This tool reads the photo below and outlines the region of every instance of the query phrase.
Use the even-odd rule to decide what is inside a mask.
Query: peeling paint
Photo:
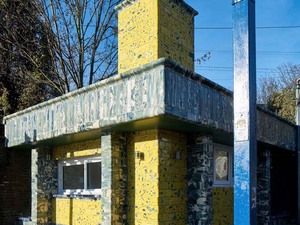
[[[119,32],[118,37],[119,48],[118,55],[118,71],[121,73],[143,65],[163,57],[172,59],[178,63],[192,70],[194,69],[194,16],[198,13],[183,2],[164,0],[142,0],[136,1],[128,0],[123,2],[115,8],[119,10],[118,21]]]
[[[169,59],[160,59],[150,64],[130,72],[121,79],[90,86],[53,100],[46,102],[4,118],[6,136],[8,143],[8,148],[32,142],[36,140],[37,142],[61,136],[81,132],[78,125],[87,124],[84,129],[100,129],[125,122],[132,122],[142,119],[152,118],[157,116],[170,115],[175,117],[200,126],[223,131],[233,134],[233,105],[231,92],[204,78],[188,70]],[[295,125],[259,107],[257,113],[257,133],[259,141],[295,151],[296,145],[296,130]],[[66,121],[62,123],[53,123],[53,127],[48,125],[53,121]],[[49,111],[53,113],[53,118],[47,116]],[[78,120],[78,115],[86,115]],[[76,116],[73,111],[78,111]],[[78,105],[83,105],[77,109]]]
[[[97,225],[101,224],[101,200],[97,200],[73,198],[55,198],[51,201],[54,206],[53,211],[52,220],[55,224],[66,225],[72,224],[81,225]]]
[[[99,139],[83,142],[66,145],[60,146],[58,146],[54,148],[53,149],[52,155],[53,159],[58,160],[66,159],[70,158],[86,156],[99,155],[101,154],[100,141],[100,137]]]
[[[173,132],[162,130],[150,130],[132,133],[128,137],[128,208],[128,223],[137,225],[152,224],[185,224],[186,214],[186,206],[184,203],[186,200],[186,184],[185,180],[186,170],[186,139],[185,135]],[[144,156],[143,158],[136,158],[135,153],[137,151],[142,152]],[[180,159],[175,159],[176,152],[180,152]]]

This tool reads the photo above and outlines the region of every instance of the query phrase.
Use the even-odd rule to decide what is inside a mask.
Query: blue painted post
[[[297,221],[298,219],[298,224],[300,224],[300,191],[299,193],[300,187],[300,78],[297,79],[296,88],[296,110],[295,121],[297,125],[297,156],[298,174],[298,197],[297,201],[298,211],[297,209],[298,214]]]
[[[257,224],[257,217],[256,213],[257,209],[256,197],[257,171],[257,149],[256,126],[256,57],[255,34],[255,0],[233,0],[233,37],[234,59],[234,225],[253,225]]]

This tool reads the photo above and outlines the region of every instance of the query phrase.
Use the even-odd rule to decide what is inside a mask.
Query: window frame
[[[213,186],[216,187],[233,187],[233,179],[234,181],[233,172],[233,149],[232,147],[216,144],[214,144],[213,161],[213,171],[214,169],[213,176]],[[216,152],[218,151],[223,151],[227,152],[228,156],[228,181],[220,181],[216,180]]]
[[[102,179],[101,182],[101,187],[96,189],[87,189],[88,180],[87,171],[88,171],[87,166],[88,163],[96,163],[100,162],[100,165],[102,165],[101,158],[100,156],[95,156],[91,157],[86,157],[74,158],[59,160],[58,163],[58,193],[64,195],[101,195]],[[71,166],[73,165],[84,165],[84,188],[82,189],[63,189],[63,167],[67,166]],[[102,176],[102,171],[100,171],[100,176]]]

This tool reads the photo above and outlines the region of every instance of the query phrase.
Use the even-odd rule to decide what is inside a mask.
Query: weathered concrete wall
[[[296,141],[297,133],[296,126],[290,122],[286,120],[271,112],[267,111],[260,107],[258,107],[257,118],[257,139],[262,142],[265,143],[283,148],[283,149],[296,150]]]
[[[164,68],[161,61],[132,71],[128,73],[116,76],[63,96],[38,105],[34,106],[5,118],[6,131],[5,135],[8,140],[8,147],[14,146],[29,142],[44,140],[63,135],[76,133],[91,129],[95,129],[117,124],[155,116],[163,113],[164,103],[163,72]]]
[[[92,129],[99,129],[123,123],[128,123],[143,119],[166,115],[183,120],[189,123],[208,129],[221,131],[229,133],[233,133],[233,112],[232,93],[226,89],[190,71],[169,59],[160,59],[145,66],[124,73],[50,101],[30,108],[12,115],[5,117],[7,145],[11,147],[34,141],[39,141]],[[291,150],[296,150],[296,129],[294,125],[267,111],[258,108],[258,115],[257,128],[259,141]]]
[[[166,103],[165,109],[166,113],[191,121],[200,125],[211,127],[215,129],[219,129],[228,132],[233,132],[233,106],[232,97],[229,91],[223,91],[220,89],[215,89],[200,82],[182,75],[185,71],[181,68],[167,67],[165,71],[165,83]]]

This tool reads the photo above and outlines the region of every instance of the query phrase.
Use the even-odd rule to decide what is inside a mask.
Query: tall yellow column
[[[128,173],[128,219],[127,221],[129,225],[161,225],[174,224],[181,225],[186,224],[187,211],[186,210],[186,197],[187,187],[186,176],[187,172],[186,159],[187,155],[186,148],[186,135],[164,130],[148,130],[129,134],[127,139]]]
[[[118,25],[119,30],[118,39],[118,63],[118,72],[122,73],[141,66],[163,57],[170,58],[191,70],[194,70],[194,17],[198,13],[182,0],[126,0],[115,8],[119,10]]]

